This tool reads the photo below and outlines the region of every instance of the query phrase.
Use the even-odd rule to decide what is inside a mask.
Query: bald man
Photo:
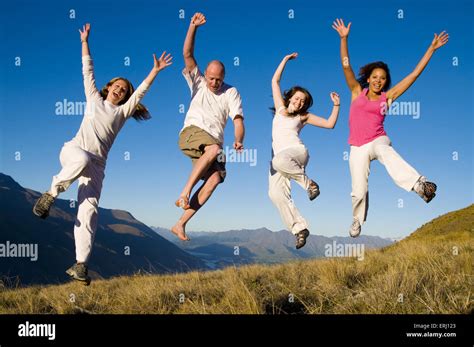
[[[183,50],[185,65],[183,74],[191,91],[191,103],[185,119],[184,125],[179,136],[179,146],[183,153],[192,159],[193,165],[192,171],[184,188],[175,204],[185,210],[178,222],[170,230],[184,241],[188,240],[185,229],[187,223],[206,202],[218,185],[224,181],[226,175],[225,164],[225,157],[222,151],[225,124],[229,117],[233,120],[235,137],[233,147],[237,151],[243,150],[244,127],[241,97],[236,88],[224,83],[225,71],[224,64],[216,59],[208,63],[203,76],[198,67],[194,55],[195,34],[198,27],[207,23],[204,14],[196,13],[192,18],[185,40]],[[191,193],[194,187],[201,178],[204,182],[190,199]]]

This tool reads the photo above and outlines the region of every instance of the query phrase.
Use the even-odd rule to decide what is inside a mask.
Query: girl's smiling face
[[[385,70],[381,68],[375,68],[371,73],[367,81],[369,84],[369,90],[376,94],[379,94],[383,89],[386,83],[387,79],[387,75]]]
[[[290,99],[289,102],[287,109],[290,114],[297,113],[302,109],[304,105],[306,100],[306,96],[303,92],[299,91],[296,91]]]
[[[126,95],[128,91],[128,84],[123,80],[120,79],[116,81],[113,84],[108,87],[108,94],[106,100],[115,105],[117,105],[123,100]]]

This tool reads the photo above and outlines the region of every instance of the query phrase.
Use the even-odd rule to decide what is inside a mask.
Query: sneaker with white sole
[[[320,195],[320,191],[319,186],[317,183],[312,180],[311,179],[310,184],[308,190],[307,189],[308,196],[310,200],[311,201],[318,197]]]
[[[49,211],[55,200],[55,196],[54,198],[49,192],[44,192],[41,196],[36,202],[33,208],[33,213],[37,216],[43,219],[47,218],[49,215]]]
[[[414,191],[427,203],[429,203],[436,195],[435,193],[437,188],[436,184],[432,182],[428,182],[424,176],[421,176],[413,188]]]
[[[350,228],[349,233],[351,237],[355,238],[359,236],[361,232],[361,225],[358,219],[354,217],[353,222]]]
[[[66,271],[67,274],[73,279],[83,283],[85,285],[89,285],[91,281],[91,279],[88,275],[88,269],[86,264],[82,263],[76,263],[68,269]]]

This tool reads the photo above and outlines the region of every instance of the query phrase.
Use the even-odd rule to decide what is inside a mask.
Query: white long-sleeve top
[[[93,68],[93,62],[91,56],[83,56],[82,61],[83,67],[84,87],[86,99],[86,108],[81,125],[76,135],[71,141],[90,153],[94,154],[97,158],[105,163],[109,151],[117,135],[126,121],[133,113],[136,107],[149,89],[150,85],[143,81],[137,89],[136,89],[127,102],[119,106],[111,103],[103,99],[96,86]]]

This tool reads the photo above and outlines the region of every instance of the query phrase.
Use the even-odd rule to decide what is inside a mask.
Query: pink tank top
[[[352,103],[350,108],[349,123],[349,130],[350,130],[348,142],[351,145],[358,147],[368,143],[381,136],[386,135],[383,125],[385,118],[385,113],[387,106],[387,101],[386,94],[383,92],[378,100],[372,101],[367,98],[368,89],[364,88],[360,94]]]

